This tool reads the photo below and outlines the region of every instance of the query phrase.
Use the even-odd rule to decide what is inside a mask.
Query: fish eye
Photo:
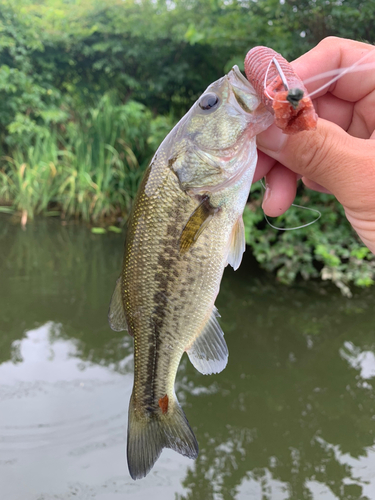
[[[209,110],[213,108],[218,104],[219,100],[218,96],[216,94],[212,93],[207,93],[202,96],[199,101],[199,105],[201,109],[205,110]]]

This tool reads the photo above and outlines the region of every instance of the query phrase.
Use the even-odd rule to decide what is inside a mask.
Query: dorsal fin
[[[215,207],[211,206],[209,196],[205,195],[199,205],[192,214],[186,224],[181,234],[179,242],[180,242],[180,253],[186,253],[195,243],[200,235],[207,226],[214,216],[220,209]]]
[[[188,355],[191,362],[196,369],[203,374],[219,373],[226,367],[228,359],[228,349],[224,338],[224,334],[216,318],[220,316],[215,306],[214,307],[212,313],[202,332],[190,347],[186,349]]]
[[[121,277],[116,281],[116,285],[111,300],[108,315],[108,319],[111,329],[115,331],[121,331],[128,330],[128,328],[125,316],[122,297],[121,288]]]

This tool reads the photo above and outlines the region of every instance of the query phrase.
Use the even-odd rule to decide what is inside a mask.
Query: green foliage
[[[95,234],[106,234],[106,232],[107,232],[105,228],[101,227],[92,227],[91,230],[92,233]]]
[[[375,257],[358,239],[347,220],[340,204],[334,200],[332,196],[302,189],[296,200],[296,204],[320,211],[321,215],[320,219],[307,227],[299,227],[313,221],[317,217],[310,212],[296,207],[291,207],[286,213],[272,221],[272,225],[281,228],[299,228],[294,230],[279,231],[268,226],[260,207],[262,196],[260,184],[255,184],[251,198],[251,202],[246,208],[244,214],[246,241],[250,246],[255,257],[262,267],[275,273],[279,281],[285,284],[291,284],[299,275],[304,279],[319,278],[326,280],[331,280],[341,290],[344,295],[351,296],[350,285],[364,287],[372,285],[375,279]]]
[[[43,133],[42,125],[51,123],[52,118],[57,122],[66,119],[65,115],[60,113],[59,108],[61,97],[60,91],[51,85],[51,74],[38,71],[38,67],[35,63],[35,56],[43,52],[45,42],[38,30],[34,19],[18,8],[23,2],[0,1],[0,99],[2,104],[0,111],[0,141],[3,148],[10,145],[28,144],[29,140],[37,135]]]
[[[116,98],[111,94],[105,94],[96,108],[90,108],[68,124],[66,132],[66,145],[65,164],[63,170],[63,180],[59,188],[59,197],[64,211],[69,217],[80,213],[85,220],[107,217],[119,212],[123,209],[129,210],[143,171],[152,153],[148,147],[147,142],[150,132],[151,114],[142,104],[130,101],[123,105],[116,102]]]
[[[56,181],[56,175],[61,153],[58,149],[56,135],[50,135],[45,138],[37,137],[35,144],[30,144],[26,149],[16,149],[13,158],[7,156],[2,159],[3,163],[0,172],[0,199],[7,201],[11,201],[17,209],[26,214],[27,217],[33,218],[33,216],[46,211],[49,204],[56,196],[58,189],[58,185]]]
[[[374,20],[375,0],[285,0],[177,0],[170,2],[158,0],[0,0],[0,195],[1,211],[21,211],[24,221],[39,213],[78,217],[96,222],[128,212],[144,168],[164,137],[208,85],[237,63],[242,68],[245,53],[255,45],[268,45],[291,60],[308,50],[325,36],[334,35],[374,42],[375,30]],[[321,195],[309,195],[309,205],[321,207],[322,217],[318,223],[297,231],[276,232],[265,225],[260,209],[253,210],[259,202],[259,192],[245,212],[247,239],[258,261],[270,271],[276,271],[279,281],[290,283],[299,275],[305,278],[316,277],[332,280],[348,295],[348,285],[369,286],[374,279],[374,258],[356,240],[339,206]],[[277,221],[276,225],[298,226],[307,214],[293,209]]]
[[[85,220],[95,221],[129,211],[143,172],[153,153],[155,142],[161,140],[159,129],[163,134],[171,125],[170,120],[161,118],[153,119],[151,112],[141,104],[133,101],[121,104],[114,93],[108,93],[103,96],[96,107],[74,115],[63,131],[51,134],[47,128],[26,146],[20,147],[15,150],[13,158],[8,156],[3,157],[0,172],[0,199],[4,202],[10,202],[30,219],[36,214],[45,213],[51,204],[60,207],[65,217],[81,217]]]

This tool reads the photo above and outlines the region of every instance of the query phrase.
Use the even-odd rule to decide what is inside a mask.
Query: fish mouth
[[[235,78],[239,79],[241,83],[247,87],[247,88],[253,92],[254,92],[254,89],[250,82],[247,79],[242,73],[237,65],[234,65],[228,75],[229,80],[231,80],[232,73],[232,71],[235,76]]]

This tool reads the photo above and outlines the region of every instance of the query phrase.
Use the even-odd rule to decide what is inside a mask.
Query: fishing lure
[[[270,48],[261,46],[256,46],[247,53],[245,60],[245,71],[247,78],[253,86],[262,102],[274,115],[275,119],[275,124],[287,134],[294,134],[304,130],[311,130],[316,128],[317,120],[318,117],[314,109],[312,102],[302,81],[294,71],[291,65],[279,54]]]

